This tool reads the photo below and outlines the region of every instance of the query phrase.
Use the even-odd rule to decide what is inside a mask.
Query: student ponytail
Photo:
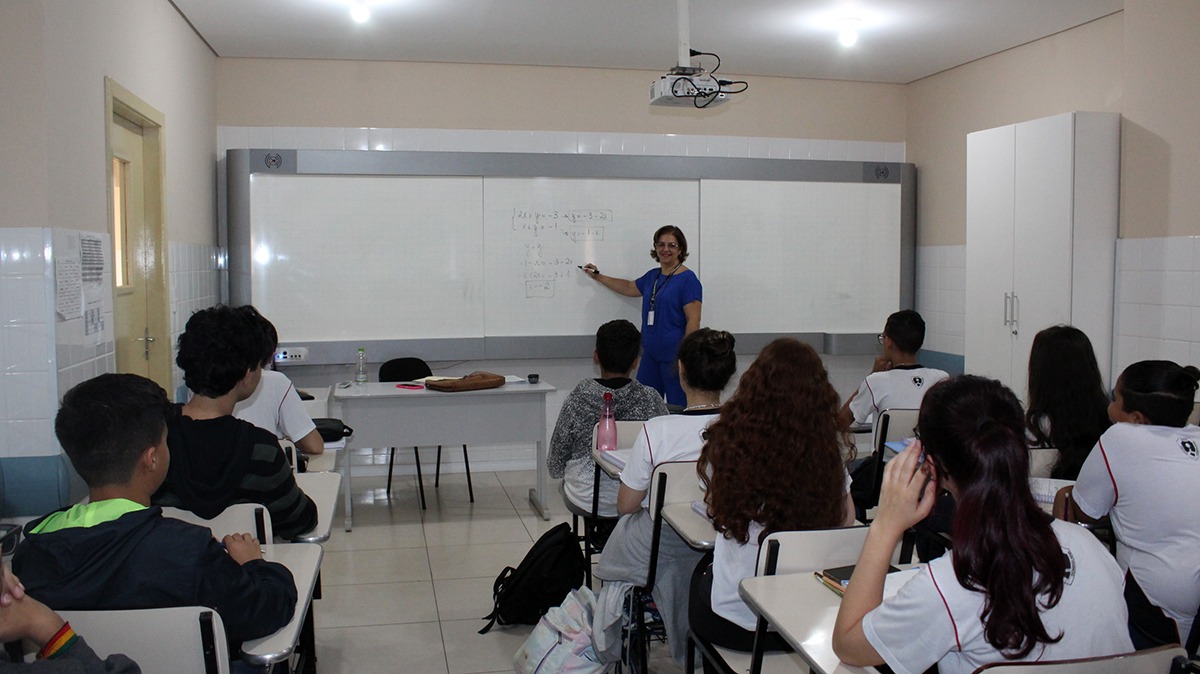
[[[1171,361],[1159,360],[1146,360],[1129,365],[1118,379],[1116,389],[1121,394],[1124,412],[1141,412],[1152,425],[1184,427],[1192,411],[1195,393],[1200,383],[1200,370],[1193,366],[1181,366]]]
[[[1039,613],[1056,605],[1061,598],[1067,563],[1048,517],[1035,503],[1028,484],[1029,464],[1021,406],[1012,391],[996,381],[974,376],[961,376],[938,383],[924,397],[917,427],[923,446],[941,473],[957,487],[957,507],[950,532],[954,541],[953,568],[961,586],[985,593],[982,615],[986,640],[1009,659],[1026,657],[1038,643],[1056,643],[1062,636],[1048,634]]]

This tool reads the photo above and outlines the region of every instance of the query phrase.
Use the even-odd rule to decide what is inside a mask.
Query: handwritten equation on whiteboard
[[[555,293],[555,283],[557,279],[569,277],[578,264],[575,258],[568,255],[556,255],[547,250],[542,243],[525,244],[524,276],[527,298],[546,298],[553,297]]]
[[[607,209],[580,209],[562,210],[552,209],[544,210],[514,208],[512,212],[511,225],[513,231],[530,233],[536,239],[543,234],[559,234],[575,242],[604,240],[604,225],[613,222],[613,212]]]

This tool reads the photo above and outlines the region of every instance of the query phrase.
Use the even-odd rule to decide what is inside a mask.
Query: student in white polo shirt
[[[873,369],[850,398],[846,400],[839,413],[839,419],[843,426],[872,423],[879,413],[888,409],[918,409],[925,392],[934,384],[949,376],[945,371],[920,365],[917,361],[917,354],[923,344],[925,333],[925,322],[917,311],[903,310],[889,315],[879,339],[883,353],[875,359]]]
[[[1109,515],[1117,541],[1117,560],[1126,575],[1125,598],[1129,607],[1129,629],[1134,645],[1141,649],[1168,643],[1187,643],[1200,600],[1200,428],[1187,424],[1200,375],[1200,370],[1192,366],[1182,367],[1170,361],[1142,361],[1129,366],[1118,379],[1108,413],[1114,424],[1102,436],[1085,461],[1071,495],[1070,518],[1090,521]],[[1065,499],[1060,499],[1059,513],[1065,509]]]
[[[1028,453],[1022,409],[1015,395],[998,381],[964,375],[936,385],[924,397],[918,424],[919,441],[887,464],[878,515],[872,524],[837,616],[831,645],[845,663],[860,666],[887,664],[896,674],[919,674],[936,663],[941,674],[969,673],[986,663],[1067,659],[1110,655],[1131,651],[1122,596],[1122,572],[1107,550],[1086,529],[1050,518],[1033,499],[1028,481]],[[953,550],[925,566],[893,596],[882,600],[884,582],[891,556],[905,531],[928,515],[938,489],[947,489],[958,502],[952,526]]]

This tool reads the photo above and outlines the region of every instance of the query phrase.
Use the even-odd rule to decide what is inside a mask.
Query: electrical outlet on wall
[[[308,349],[304,347],[281,347],[274,353],[274,362],[278,364],[295,363],[304,362],[308,356]]]

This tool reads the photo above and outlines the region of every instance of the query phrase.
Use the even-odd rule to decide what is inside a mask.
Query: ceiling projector
[[[722,104],[728,100],[728,95],[721,90],[721,85],[716,78],[701,71],[695,74],[680,74],[675,69],[663,76],[650,85],[650,104],[657,106],[686,107],[708,107]]]

